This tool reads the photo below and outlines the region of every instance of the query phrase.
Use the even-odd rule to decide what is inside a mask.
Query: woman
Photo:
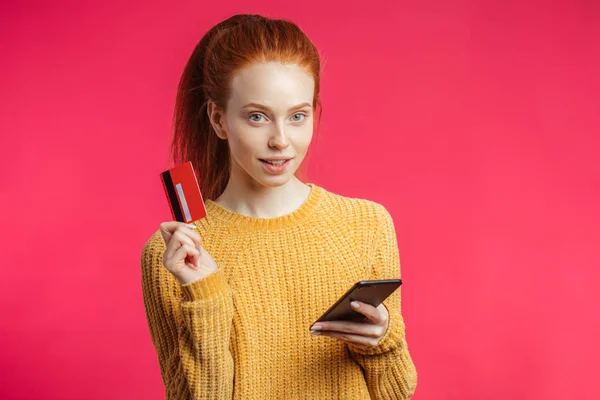
[[[417,375],[406,344],[404,324],[400,311],[400,289],[377,308],[359,302],[357,311],[369,317],[364,323],[336,321],[311,325],[336,299],[358,280],[399,278],[400,266],[393,219],[383,206],[367,200],[342,197],[311,183],[305,184],[295,176],[311,142],[315,110],[319,104],[320,62],[317,49],[294,23],[253,15],[236,15],[215,26],[199,42],[184,70],[176,102],[173,154],[175,163],[191,160],[197,171],[207,210],[207,217],[195,223],[164,222],[145,245],[141,260],[145,309],[168,399],[370,399],[398,399],[411,397],[416,387]]]

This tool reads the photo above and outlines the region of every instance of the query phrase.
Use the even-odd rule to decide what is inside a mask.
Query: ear
[[[225,126],[225,116],[223,110],[218,107],[212,100],[208,100],[207,105],[207,113],[210,120],[211,124],[215,131],[217,135],[220,139],[227,140],[227,132]]]

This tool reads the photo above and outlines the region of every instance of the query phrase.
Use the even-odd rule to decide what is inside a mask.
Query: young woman
[[[193,161],[206,204],[207,217],[195,223],[163,222],[144,247],[141,260],[145,310],[168,399],[408,399],[416,389],[417,375],[408,350],[400,304],[400,289],[377,308],[357,302],[357,311],[369,317],[364,323],[337,321],[310,325],[358,280],[400,278],[399,252],[392,217],[382,205],[368,200],[343,197],[312,183],[304,183],[295,175],[310,145],[319,102],[320,62],[317,49],[294,23],[252,15],[236,15],[215,26],[199,42],[186,66],[177,92],[173,148],[174,162]]]

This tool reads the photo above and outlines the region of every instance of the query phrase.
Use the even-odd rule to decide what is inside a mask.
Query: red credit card
[[[172,212],[173,219],[180,222],[189,223],[200,219],[206,217],[206,209],[193,167],[190,161],[188,161],[159,174]]]

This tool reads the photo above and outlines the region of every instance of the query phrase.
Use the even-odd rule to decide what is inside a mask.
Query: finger
[[[193,247],[197,247],[192,239],[184,233],[181,229],[177,229],[173,234],[169,242],[165,251],[165,256],[170,259],[180,247],[184,244],[189,245]]]
[[[364,348],[375,346],[378,344],[379,340],[374,338],[358,335],[336,332],[324,331],[319,335],[326,336],[336,338],[345,342],[352,345],[361,346]]]
[[[176,229],[181,226],[184,226],[190,229],[195,229],[197,228],[195,224],[186,224],[182,222],[176,221],[168,221],[160,223],[160,229],[159,229],[165,243],[168,243]]]
[[[201,244],[201,239],[200,235],[187,225],[184,224],[179,227],[181,228],[176,231],[185,235],[192,240],[193,244],[194,247],[198,248]]]
[[[197,249],[187,244],[184,244],[178,249],[173,256],[169,261],[169,268],[167,269],[173,270],[179,261],[183,260],[185,265],[195,270],[198,268],[199,253]]]
[[[168,249],[170,245],[175,246],[175,249],[178,248],[178,243],[172,243],[176,237],[179,243],[188,243],[197,248],[201,246],[201,239],[198,233],[194,232],[189,228],[184,225],[180,225],[171,235],[170,241],[166,244]]]
[[[384,334],[383,327],[375,324],[346,321],[328,321],[326,322],[320,322],[312,326],[310,330],[318,330],[323,331],[345,333],[359,335],[368,337],[377,338],[381,337]]]
[[[175,243],[179,242],[181,245],[186,244],[187,244],[193,247],[197,248],[200,246],[200,242],[198,241],[193,240],[183,229],[177,229],[171,238],[171,242],[175,242]]]
[[[383,314],[379,309],[374,307],[371,305],[358,301],[354,301],[350,304],[354,310],[364,315],[372,322],[376,324],[381,324],[385,323],[386,319]]]
[[[184,261],[187,266],[195,270],[198,269],[199,265],[200,251],[195,246],[191,246],[187,244],[183,246],[181,246],[185,248],[186,254],[184,257]]]

